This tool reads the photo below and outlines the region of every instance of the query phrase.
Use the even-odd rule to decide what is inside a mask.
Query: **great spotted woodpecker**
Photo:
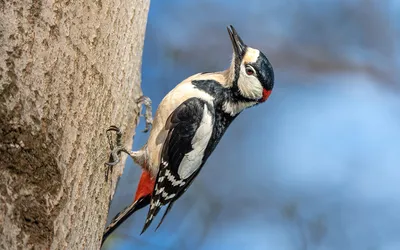
[[[233,120],[245,109],[266,101],[270,95],[274,85],[274,71],[267,57],[260,51],[245,45],[234,28],[231,26],[227,28],[233,47],[233,57],[230,67],[224,71],[212,73],[199,73],[188,78],[179,84],[164,97],[157,110],[147,143],[139,151],[129,152],[120,147],[115,149],[111,158],[118,159],[117,154],[121,151],[128,153],[133,158],[134,162],[142,167],[142,173],[133,203],[117,215],[106,229],[103,238],[103,242],[111,232],[127,218],[132,213],[150,204],[150,206],[142,232],[145,232],[163,205],[169,204],[157,227],[159,227],[175,202],[189,187],[219,142],[224,133]],[[117,161],[108,164],[115,165]],[[118,130],[115,126],[112,130]]]

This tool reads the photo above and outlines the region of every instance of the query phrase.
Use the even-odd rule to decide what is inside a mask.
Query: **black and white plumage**
[[[152,198],[148,215],[143,231],[145,231],[162,206],[174,200],[175,196],[184,190],[190,184],[189,177],[198,170],[208,156],[205,152],[213,131],[214,123],[214,117],[213,104],[202,99],[193,97],[185,101],[175,109],[166,122],[165,129],[169,131],[161,155],[161,165],[156,179],[156,183],[152,194]]]
[[[135,162],[142,166],[144,170],[151,174],[154,187],[146,197],[151,196],[150,207],[142,233],[147,229],[159,211],[161,207],[168,204],[168,207],[161,220],[160,225],[176,200],[185,192],[198,174],[231,123],[243,110],[263,102],[270,96],[274,83],[274,74],[271,64],[262,52],[258,50],[245,45],[233,27],[229,26],[228,32],[231,39],[234,53],[231,65],[226,71],[211,73],[200,73],[186,79],[167,94],[161,102],[157,110],[147,143],[141,149],[130,154]],[[118,219],[125,221],[126,217]]]

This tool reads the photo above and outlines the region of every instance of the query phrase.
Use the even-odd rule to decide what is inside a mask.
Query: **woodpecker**
[[[247,46],[242,40],[232,25],[227,28],[233,48],[233,58],[230,66],[227,70],[213,73],[201,73],[191,76],[180,83],[164,97],[157,109],[147,143],[140,150],[129,152],[119,145],[111,154],[109,165],[115,165],[118,161],[118,154],[125,151],[133,158],[134,162],[142,167],[142,173],[133,203],[117,215],[106,229],[103,236],[103,243],[108,235],[134,212],[150,204],[146,220],[141,234],[146,231],[162,206],[168,205],[166,210],[157,227],[159,227],[174,204],[189,187],[219,142],[226,130],[234,119],[245,109],[256,105],[265,102],[271,94],[274,84],[274,72],[271,64],[267,58],[260,50]],[[117,127],[112,128],[120,137],[121,133]]]

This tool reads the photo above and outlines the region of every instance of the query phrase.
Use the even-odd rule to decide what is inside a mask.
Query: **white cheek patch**
[[[240,66],[240,71],[238,81],[238,87],[242,96],[247,98],[254,99],[258,99],[262,98],[263,94],[263,88],[261,84],[254,73],[253,75],[247,75],[245,67],[245,65],[251,63],[255,63],[259,57],[260,51],[252,48],[248,47],[246,51],[246,54],[244,55],[242,64]]]
[[[245,68],[246,67],[242,64],[240,67],[240,74],[238,80],[238,87],[242,96],[247,98],[254,99],[258,99],[262,98],[263,94],[263,88],[261,84],[255,75],[247,75]]]

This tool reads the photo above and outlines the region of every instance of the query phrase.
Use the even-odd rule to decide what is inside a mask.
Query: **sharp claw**
[[[109,162],[106,162],[105,165],[109,167],[110,167],[114,166],[118,164],[120,160],[118,156],[114,154],[116,153],[112,152],[110,153]]]
[[[119,157],[120,153],[120,152],[124,152],[130,155],[130,151],[129,153],[122,145],[122,132],[117,126],[111,125],[106,131],[107,136],[111,152],[109,158],[109,162],[105,163],[106,166],[110,167],[114,166],[119,163],[120,159]],[[137,103],[141,105],[143,104],[145,108],[145,113],[143,114],[139,114],[140,116],[144,116],[146,120],[146,124],[143,133],[147,133],[150,129],[152,126],[153,121],[152,116],[151,104],[151,100],[150,98],[145,96],[140,96],[136,101]],[[116,133],[116,137],[115,144],[114,143],[112,137],[111,131],[114,131]]]
[[[119,163],[119,161],[117,162],[107,162],[106,161],[105,166],[109,167],[113,167]]]
[[[144,128],[143,133],[147,133],[150,129],[152,126],[152,121],[147,121],[146,123],[145,130]]]
[[[114,131],[118,134],[116,135],[122,134],[121,129],[116,126],[113,125],[109,127],[106,131],[107,132]]]
[[[108,162],[104,163],[106,165],[104,166],[111,167],[112,167],[118,164],[119,163],[119,159],[118,161],[112,162]]]
[[[144,130],[143,129],[142,133],[147,133],[149,130],[150,129],[149,126],[146,126]]]
[[[117,126],[113,125],[112,125],[109,127],[109,131],[110,129],[119,130],[119,129]]]
[[[112,150],[111,154],[110,152],[109,162],[106,162],[105,165],[111,167],[116,165],[120,162],[120,158],[119,156],[121,152],[124,152],[128,154],[128,155],[130,154],[125,148],[121,147],[117,147],[116,149]]]
[[[144,114],[140,114],[141,117],[145,117],[146,121],[146,125],[144,130],[141,132],[146,133],[147,133],[152,125],[152,114],[151,103],[152,103],[150,98],[145,96],[141,96],[141,97],[137,99],[137,103],[141,105],[144,105],[145,110]]]
[[[125,150],[120,149],[122,148],[121,143],[122,133],[120,129],[116,126],[112,125],[106,131],[111,153],[110,152],[109,162],[106,162],[105,165],[110,167],[114,166],[119,163],[120,160],[119,157],[120,152]],[[112,138],[110,134],[107,133],[111,131],[115,131],[116,133],[116,148],[113,147],[115,147],[112,141]]]
[[[150,98],[149,98],[145,96],[142,96],[138,98],[136,102],[137,103],[141,103],[146,102],[146,101],[151,103],[151,102]]]
[[[105,165],[109,166],[109,167],[117,165],[120,161],[120,159],[118,155],[120,151],[119,148],[118,150],[114,150],[110,153],[109,162],[106,162]]]

